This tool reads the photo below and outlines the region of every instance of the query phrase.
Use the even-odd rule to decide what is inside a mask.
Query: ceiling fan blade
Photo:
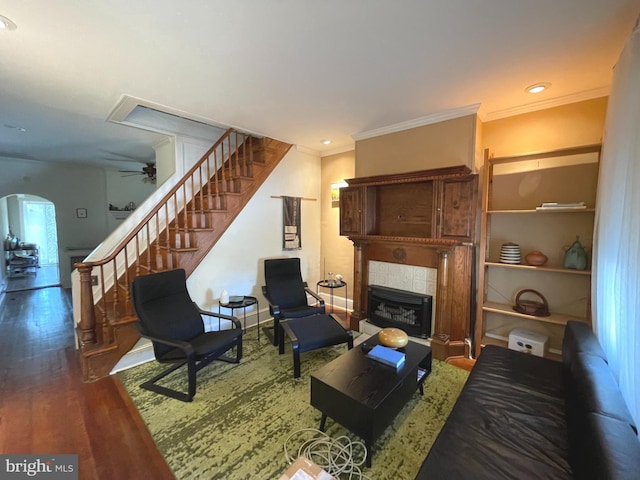
[[[147,177],[142,180],[155,183],[156,179],[156,168],[154,163],[147,162],[145,166],[140,170],[119,170],[120,173],[124,173],[128,175],[121,175],[121,177],[126,177],[134,175],[144,175]]]

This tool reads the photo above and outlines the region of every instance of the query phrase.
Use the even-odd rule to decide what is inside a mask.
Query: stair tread
[[[212,231],[216,230],[212,227],[169,227],[170,232],[171,231],[186,231],[187,233],[191,232],[202,231]]]
[[[197,247],[184,247],[180,248],[172,247],[160,246],[156,248],[159,248],[166,251],[167,250],[173,252],[186,252],[197,251],[200,249]]]
[[[218,193],[214,192],[206,194],[202,194],[205,196],[211,196],[215,197],[218,196],[222,197],[227,195],[230,196],[237,196],[242,195],[242,192],[231,192],[227,191],[225,192],[220,192]],[[194,197],[198,199],[198,196]]]

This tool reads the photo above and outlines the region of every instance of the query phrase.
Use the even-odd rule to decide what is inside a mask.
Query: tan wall
[[[355,150],[333,155],[322,158],[321,193],[321,275],[329,272],[338,273],[342,275],[348,286],[348,298],[353,298],[352,292],[353,284],[353,244],[348,238],[339,236],[339,208],[331,203],[331,184],[341,182],[346,179],[355,177]],[[345,289],[335,289],[334,296],[345,297]],[[337,300],[336,305],[344,309],[344,302]],[[322,293],[328,293],[327,289]]]
[[[589,100],[486,122],[482,126],[482,142],[483,149],[488,148],[495,157],[510,156],[584,145],[602,143],[608,96],[595,99]]]
[[[416,171],[449,166],[466,165],[473,170],[476,145],[477,115],[470,115],[464,117],[362,140],[356,142],[356,164],[355,177],[362,177]]]
[[[475,134],[475,138],[474,142],[475,148],[474,171],[479,172],[481,168],[484,163],[484,149],[481,141],[483,137],[483,127],[484,125],[480,119],[476,116]]]
[[[501,157],[548,151],[563,148],[602,143],[608,97],[598,98],[569,104],[482,123],[480,127],[479,144],[482,151],[489,148],[489,154],[495,157]],[[477,169],[482,180],[484,173],[484,153]],[[482,198],[483,181],[480,181],[479,198]]]

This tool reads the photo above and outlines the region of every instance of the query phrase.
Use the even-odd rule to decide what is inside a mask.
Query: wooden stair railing
[[[229,129],[141,221],[135,228],[131,230],[104,259],[76,263],[80,281],[80,319],[76,327],[84,381],[93,381],[108,375],[119,359],[130,350],[140,337],[134,327],[136,318],[132,309],[129,286],[135,276],[176,268],[184,268],[188,276],[195,269],[290,148],[289,144],[266,138],[258,138]]]

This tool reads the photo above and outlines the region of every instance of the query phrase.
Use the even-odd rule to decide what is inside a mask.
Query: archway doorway
[[[4,253],[5,262],[6,292],[12,292],[60,285],[56,213],[54,204],[45,198],[28,194],[14,194],[0,199],[3,203],[0,211],[4,217],[0,223],[6,226],[8,232],[5,238]]]

